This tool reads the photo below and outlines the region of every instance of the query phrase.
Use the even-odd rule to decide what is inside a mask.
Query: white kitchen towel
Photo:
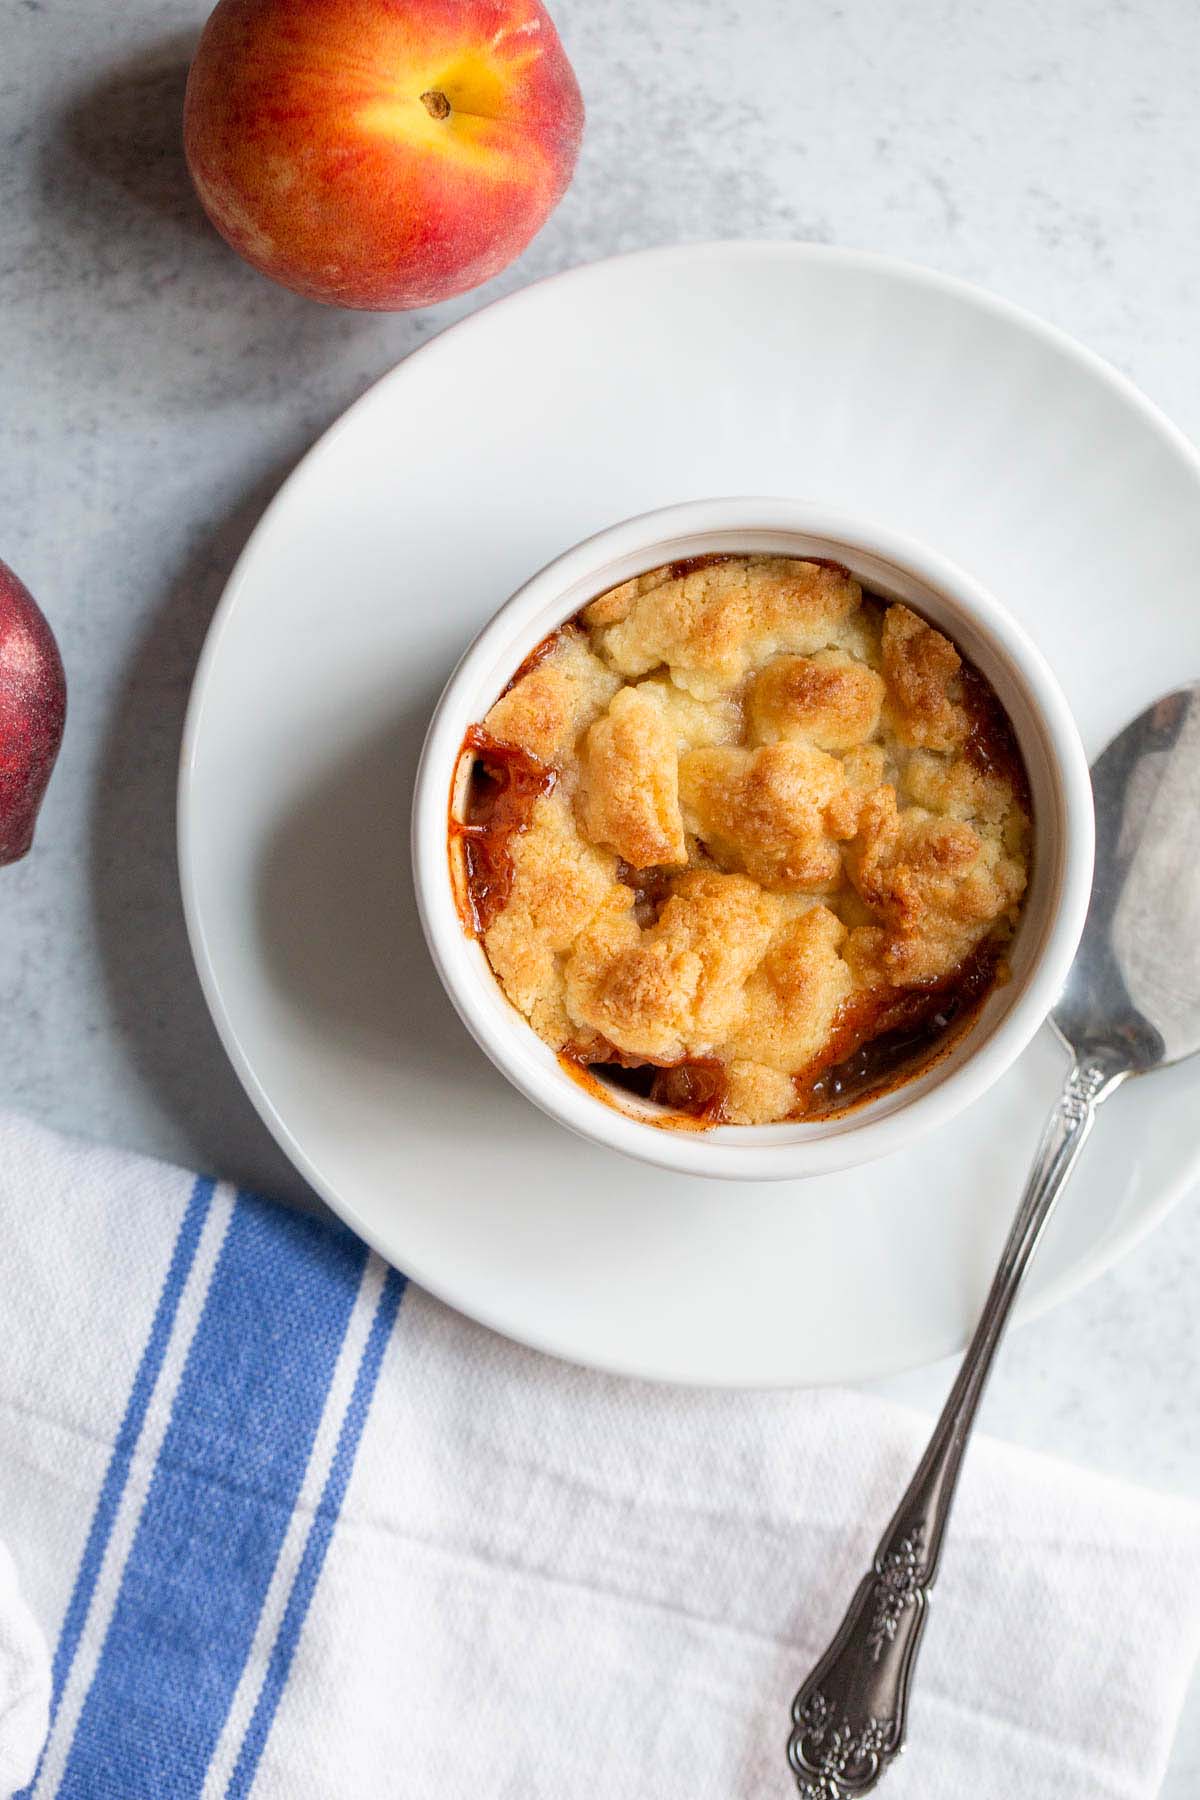
[[[51,1731],[30,1793],[82,1800],[164,1800],[246,1794],[273,1800],[783,1800],[794,1791],[783,1756],[792,1692],[828,1639],[915,1457],[926,1422],[850,1392],[723,1394],[674,1390],[601,1377],[511,1346],[416,1291],[343,1231],[242,1192],[119,1153],[73,1144],[0,1114],[0,1531],[54,1650]],[[905,1758],[885,1779],[892,1800],[1131,1800],[1157,1792],[1200,1626],[1200,1520],[1195,1509],[982,1440],[972,1450],[926,1637]]]
[[[45,1637],[22,1595],[15,1566],[7,1548],[0,1543],[0,1794],[9,1795],[32,1777],[47,1730],[51,1682],[50,1662]]]

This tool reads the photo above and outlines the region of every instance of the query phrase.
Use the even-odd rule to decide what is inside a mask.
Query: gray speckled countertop
[[[1195,438],[1200,438],[1200,251],[1195,208],[1200,185],[1200,44],[1192,0],[1059,0],[913,0],[903,8],[781,0],[558,0],[555,11],[589,103],[590,124],[576,182],[556,216],[521,262],[481,292],[420,315],[385,317],[327,312],[274,288],[242,266],[204,225],[182,169],[177,127],[187,59],[206,8],[202,0],[3,0],[0,131],[0,550],[39,595],[60,635],[72,682],[68,737],[32,859],[4,873],[0,939],[0,1098],[43,1120],[296,1193],[299,1186],[226,1067],[192,973],[175,890],[173,772],[188,684],[207,622],[236,554],[268,496],[317,433],[376,376],[452,319],[535,276],[614,251],[685,238],[779,235],[886,250],[986,284],[1071,331],[1131,375]],[[1074,1303],[1013,1336],[985,1407],[988,1430],[1117,1475],[1200,1497],[1200,1212],[1191,1204]],[[1164,1796],[1184,1800],[1200,1792],[1200,1697],[1193,1694]],[[886,1383],[886,1392],[932,1407],[948,1379],[945,1367]]]

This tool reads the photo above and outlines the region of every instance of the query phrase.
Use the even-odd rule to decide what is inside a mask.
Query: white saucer
[[[482,620],[541,563],[600,526],[672,501],[718,494],[794,493],[920,537],[974,573],[1033,631],[1063,680],[1091,754],[1152,696],[1200,672],[1200,458],[1117,373],[1058,333],[969,286],[885,259],[809,246],[731,244],[642,253],[560,275],[483,310],[408,359],[328,432],[266,512],[226,590],[197,675],[182,754],[180,848],[186,912],[201,979],[230,1056],[268,1124],[306,1177],[359,1233],[420,1283],[498,1330],[579,1361],[646,1376],[725,1385],[814,1383],[879,1375],[958,1347],[976,1311],[1064,1060],[1047,1030],[991,1094],[917,1148],[851,1173],[799,1183],[737,1186],[665,1174],[580,1142],[539,1114],[490,1067],[456,1019],[434,976],[413,910],[407,847],[410,780],[431,707],[452,665]],[[1095,1275],[1156,1221],[1197,1175],[1199,1072],[1184,1066],[1121,1090],[1106,1109],[1035,1270],[1028,1305],[1050,1304]]]

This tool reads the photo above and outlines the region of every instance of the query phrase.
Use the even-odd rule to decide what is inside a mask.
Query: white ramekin
[[[943,557],[896,533],[802,500],[735,498],[698,501],[652,512],[605,529],[554,560],[507,601],[471,644],[449,680],[431,721],[415,785],[412,851],[419,911],[435,965],[454,1005],[476,1040],[504,1075],[547,1114],[588,1139],[661,1167],[703,1176],[768,1180],[830,1173],[891,1152],[960,1112],[1003,1075],[1035,1033],[1059,993],[1081,935],[1090,893],[1094,841],[1092,798],[1086,757],[1061,688],[1035,644],[986,590]],[[925,1073],[840,1118],[755,1127],[725,1125],[706,1130],[667,1128],[648,1122],[654,1108],[602,1101],[568,1073],[503,994],[479,943],[465,934],[455,902],[448,849],[448,811],[462,741],[469,726],[481,720],[528,652],[593,597],[632,575],[664,563],[716,551],[829,556],[847,565],[874,593],[907,602],[947,633],[990,681],[1013,723],[1028,771],[1033,799],[1034,845],[1030,885],[1012,954],[1012,980],[989,996],[980,1015],[951,1051]]]

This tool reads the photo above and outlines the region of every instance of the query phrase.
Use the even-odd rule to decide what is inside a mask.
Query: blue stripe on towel
[[[310,1603],[318,1581],[346,1491],[377,1379],[406,1285],[405,1278],[395,1270],[388,1269],[321,1498],[310,1525],[302,1556],[271,1653],[261,1689],[226,1794],[226,1800],[242,1800],[250,1791],[283,1692]]]
[[[100,1490],[77,1575],[58,1638],[52,1669],[51,1723],[56,1716],[82,1633],[126,1483],[132,1458],[172,1332],[176,1314],[216,1186],[212,1179],[196,1179],[176,1239],[148,1336]],[[44,1749],[33,1782],[14,1800],[24,1800],[34,1789],[45,1753]]]
[[[367,1255],[351,1235],[249,1195],[239,1195],[185,1366],[169,1425],[127,1562],[94,1679],[86,1698],[58,1794],[64,1800],[176,1800],[197,1795],[237,1685],[307,1464]]]

